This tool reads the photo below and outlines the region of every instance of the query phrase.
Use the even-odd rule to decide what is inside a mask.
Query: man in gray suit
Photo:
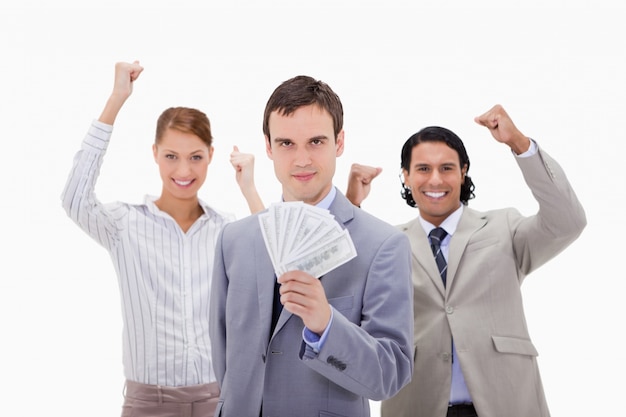
[[[561,252],[578,237],[586,225],[585,213],[560,166],[535,142],[521,133],[501,106],[497,105],[474,121],[488,128],[494,138],[510,147],[529,187],[539,205],[538,213],[528,217],[511,208],[481,212],[465,207],[473,195],[474,185],[468,174],[470,163],[462,139],[447,129],[435,126],[425,128],[409,138],[402,149],[403,195],[408,204],[419,209],[419,217],[398,227],[408,235],[412,246],[416,354],[412,382],[393,398],[382,402],[382,415],[386,417],[471,417],[548,417],[549,413],[536,361],[537,352],[530,339],[524,315],[520,285],[528,274]],[[382,169],[355,164],[352,168],[347,195],[357,205],[369,194],[370,182]],[[445,229],[443,236],[429,238],[429,233],[436,228]],[[445,258],[436,260],[435,253]]]
[[[275,173],[281,184],[283,201],[300,201],[329,210],[339,224],[348,230],[357,252],[357,256],[318,279],[303,271],[293,270],[276,277],[264,242],[257,215],[251,216],[225,226],[217,244],[210,303],[210,331],[213,365],[222,392],[215,416],[225,417],[292,416],[370,416],[368,399],[381,400],[391,397],[411,380],[413,361],[413,299],[410,246],[407,236],[392,226],[354,207],[332,184],[337,159],[344,150],[343,109],[339,98],[327,84],[307,76],[298,76],[284,82],[273,92],[266,105],[263,124],[267,155],[273,161]]]

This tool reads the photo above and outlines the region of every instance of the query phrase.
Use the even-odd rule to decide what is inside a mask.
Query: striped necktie
[[[436,261],[437,266],[439,270],[441,278],[445,288],[446,284],[447,263],[441,250],[441,243],[447,234],[447,233],[443,228],[437,227],[431,231],[429,235],[431,243],[431,248]]]

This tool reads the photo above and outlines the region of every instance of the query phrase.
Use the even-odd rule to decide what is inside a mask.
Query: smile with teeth
[[[194,180],[185,180],[187,181],[178,180],[174,179],[174,181],[177,185],[185,187],[186,186],[190,185],[193,181]]]
[[[446,193],[447,192],[424,192],[425,195],[432,198],[439,198],[443,197]]]

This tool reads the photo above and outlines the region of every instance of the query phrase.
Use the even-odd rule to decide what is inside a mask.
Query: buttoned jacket
[[[221,234],[217,246],[211,298],[210,332],[214,370],[221,388],[221,396],[216,415],[224,417],[259,417],[261,408],[263,416],[293,416],[304,417],[335,416],[370,416],[369,399],[380,400],[393,396],[411,379],[413,360],[413,302],[410,267],[412,262],[407,235],[353,205],[338,191],[329,211],[341,226],[348,230],[357,252],[356,257],[319,278],[333,310],[333,320],[322,348],[316,353],[303,342],[303,320],[283,309],[274,330],[270,335],[275,277],[271,262],[261,234],[258,217],[254,215],[226,225]]]
[[[479,417],[547,417],[549,413],[537,363],[537,351],[530,338],[525,317],[520,286],[527,275],[551,259],[573,242],[586,225],[585,213],[562,169],[546,152],[539,148],[536,154],[527,158],[516,158],[525,180],[539,205],[538,213],[526,217],[513,208],[481,212],[465,207],[456,231],[450,240],[446,288],[444,287],[431,251],[428,238],[418,219],[398,227],[410,238],[412,250],[412,270],[414,293],[415,340],[416,354],[412,382],[393,398],[383,402],[381,408],[383,417],[446,417],[451,381],[451,345],[453,337],[462,371]]]

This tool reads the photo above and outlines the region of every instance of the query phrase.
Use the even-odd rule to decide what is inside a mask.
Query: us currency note
[[[293,270],[302,270],[317,278],[321,277],[328,272],[356,257],[356,250],[350,237],[348,231],[344,229],[340,234],[336,236],[331,240],[300,254],[296,258],[287,260],[281,264],[281,273]]]
[[[263,238],[277,277],[288,271],[296,269],[303,270],[318,278],[331,270],[355,257],[356,251],[348,231],[341,227],[328,210],[322,209],[300,202],[284,202],[272,204],[267,211],[258,216]]]

